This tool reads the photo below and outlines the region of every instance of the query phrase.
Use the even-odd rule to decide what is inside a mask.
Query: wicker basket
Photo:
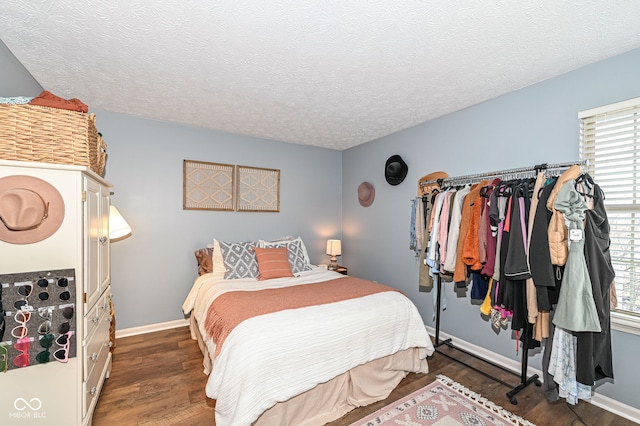
[[[86,166],[98,174],[103,175],[106,162],[106,145],[95,126],[96,115],[62,109],[31,105],[0,104],[0,159]]]

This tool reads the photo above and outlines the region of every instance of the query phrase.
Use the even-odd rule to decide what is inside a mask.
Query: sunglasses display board
[[[76,285],[74,269],[63,269],[59,270],[37,271],[0,275],[0,311],[2,315],[0,329],[0,372],[55,361],[64,363],[76,356],[75,344],[72,343],[76,329],[75,313]]]

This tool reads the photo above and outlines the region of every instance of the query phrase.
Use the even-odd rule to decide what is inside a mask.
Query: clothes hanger
[[[584,197],[587,197],[595,200],[599,198],[599,196],[603,196],[604,200],[604,194],[601,190],[597,195],[595,190],[596,188],[595,183],[592,178],[588,173],[583,173],[577,178],[575,180],[574,186],[577,192]],[[580,191],[582,187],[586,188],[585,192]]]

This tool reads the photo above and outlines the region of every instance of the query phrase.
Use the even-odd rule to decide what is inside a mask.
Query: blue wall
[[[0,97],[31,96],[36,96],[42,91],[42,87],[38,83],[24,67],[15,57],[0,39]]]
[[[181,306],[196,276],[195,250],[212,243],[214,238],[230,241],[244,241],[256,239],[275,239],[287,235],[302,236],[313,263],[326,263],[328,259],[324,252],[327,238],[341,238],[341,152],[229,134],[221,132],[142,119],[105,111],[96,111],[97,127],[104,135],[108,150],[106,179],[115,186],[111,204],[115,204],[134,230],[131,237],[112,243],[112,285],[117,313],[118,329],[157,323],[182,318]],[[280,169],[281,190],[280,213],[269,213],[183,210],[183,159]]]
[[[417,196],[417,180],[433,171],[446,171],[450,177],[529,166],[541,163],[571,162],[579,159],[579,111],[640,96],[640,50],[635,50],[434,120],[343,152],[343,243],[344,263],[352,274],[394,285],[404,291],[417,305],[427,325],[433,326],[432,294],[418,292],[418,263],[409,247],[410,200]],[[481,318],[478,306],[472,305],[467,295],[457,296],[449,284],[444,291],[448,307],[442,315],[441,331],[518,361],[515,340],[508,331],[496,336],[489,323]],[[636,391],[640,378],[636,362],[640,347],[640,336],[614,331],[612,336],[616,385],[607,382],[598,388],[598,392],[640,409],[640,394]],[[408,176],[402,184],[391,187],[384,179],[385,159],[394,154],[400,154],[409,166]],[[356,188],[363,180],[373,183],[376,189],[376,199],[371,207],[363,208],[357,203]],[[541,355],[534,355],[529,363],[541,370]]]

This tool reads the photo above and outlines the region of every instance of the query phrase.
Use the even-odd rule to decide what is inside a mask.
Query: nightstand
[[[343,266],[338,266],[336,270],[336,272],[340,273],[344,275],[348,275],[348,268],[347,268]]]

